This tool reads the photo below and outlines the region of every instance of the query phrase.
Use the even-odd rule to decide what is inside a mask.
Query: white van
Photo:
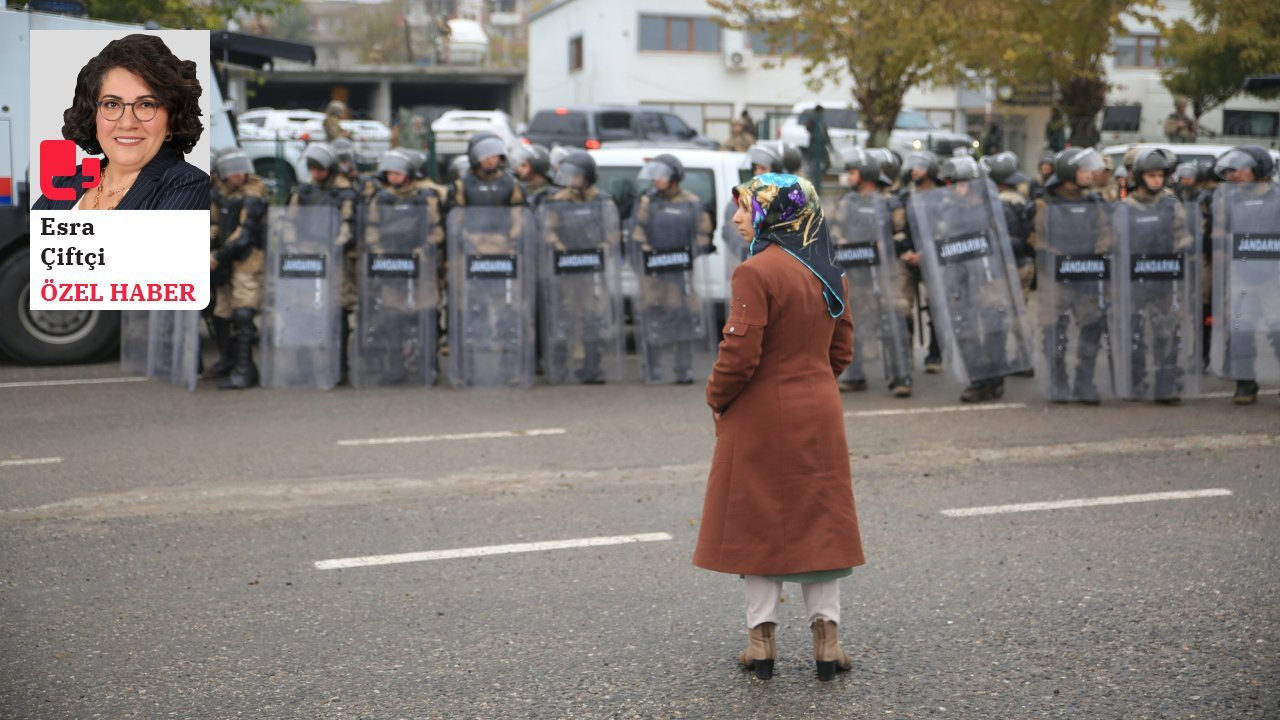
[[[733,187],[750,178],[750,169],[744,169],[747,157],[744,153],[716,151],[683,147],[651,146],[608,147],[590,152],[597,164],[597,187],[614,197],[625,227],[636,199],[643,190],[638,184],[638,174],[649,159],[668,152],[680,159],[685,169],[685,177],[680,186],[700,197],[713,219],[714,228],[713,237],[718,252],[701,256],[695,260],[695,283],[701,296],[716,302],[723,319],[723,304],[728,295],[724,251],[719,236],[720,225],[724,222],[724,210],[731,200]],[[633,298],[637,290],[637,281],[629,268],[623,268],[623,293]]]

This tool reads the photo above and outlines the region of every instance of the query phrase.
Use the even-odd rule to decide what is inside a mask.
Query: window
[[[631,113],[626,111],[609,111],[597,113],[596,119],[598,134],[601,140],[631,139],[633,135]]]
[[[1223,115],[1223,134],[1228,135],[1267,138],[1277,137],[1280,124],[1280,113],[1274,112],[1258,111],[1224,110]]]
[[[569,41],[569,69],[571,73],[583,69],[583,39],[582,35],[573,36]]]
[[[1141,35],[1134,35],[1116,36],[1114,43],[1114,62],[1117,67],[1159,67],[1161,63],[1158,56],[1161,48],[1161,36],[1152,34]]]
[[[748,40],[753,53],[760,55],[781,55],[793,53],[804,40],[804,34],[794,33],[787,37],[779,38],[775,45],[767,31],[758,30],[748,32]]]
[[[1105,131],[1122,132],[1138,132],[1140,127],[1141,113],[1141,105],[1126,105],[1122,106],[1109,106],[1104,109],[1101,129]]]
[[[528,132],[541,134],[552,135],[584,136],[588,134],[588,126],[587,117],[583,112],[563,111],[542,111],[536,114],[529,125]]]
[[[675,115],[671,114],[663,117],[665,128],[668,134],[681,138],[691,137],[695,134],[685,123],[685,122]]]
[[[702,18],[640,15],[639,49],[655,51],[698,52],[715,53],[720,51],[720,28],[714,20]]]

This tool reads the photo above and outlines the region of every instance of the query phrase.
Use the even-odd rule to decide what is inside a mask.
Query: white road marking
[[[315,562],[315,567],[321,570],[349,568],[404,563],[534,552],[540,551],[673,540],[667,532],[641,534],[571,539],[564,540],[475,547],[436,551],[430,551],[324,560]]]
[[[418,436],[378,438],[340,440],[336,443],[340,446],[362,446],[450,441],[459,441],[504,438],[533,437],[564,435],[568,431],[563,428],[544,428],[542,429],[496,431]]]
[[[0,467],[24,466],[54,464],[61,463],[63,459],[59,457],[46,457],[42,458],[17,459],[7,460],[0,460]]]
[[[15,388],[60,386],[106,384],[141,382],[147,381],[147,377],[137,376],[119,377],[88,379],[51,380],[10,382],[0,383],[0,389]]]
[[[1191,399],[1218,399],[1231,398],[1235,395],[1233,391],[1226,392],[1220,392],[1202,393],[1197,395],[1191,396]]]
[[[873,410],[845,412],[845,417],[852,418],[879,417],[924,414],[966,412],[1023,409],[1027,407],[1025,403],[999,403],[995,404],[963,405],[931,407]]]
[[[1042,511],[1135,503],[1217,497],[1233,495],[1231,490],[1220,488],[1202,490],[1161,492],[1154,493],[1074,499],[1055,501],[951,509],[941,510],[942,514],[949,517],[964,517],[1021,512]]]

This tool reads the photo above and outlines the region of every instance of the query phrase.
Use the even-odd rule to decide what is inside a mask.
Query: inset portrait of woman
[[[87,178],[82,164],[75,175],[53,179],[54,186],[76,188],[76,200],[53,200],[41,195],[32,210],[68,209],[91,210],[208,210],[210,203],[210,178],[204,171],[185,161],[204,131],[199,104],[202,91],[196,62],[179,59],[158,36],[135,33],[109,43],[79,71],[72,105],[63,112],[62,136],[90,155],[103,155],[100,184],[85,190]]]

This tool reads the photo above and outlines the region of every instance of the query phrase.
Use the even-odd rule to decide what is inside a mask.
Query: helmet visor
[[[643,181],[652,181],[656,180],[669,181],[674,177],[674,172],[672,168],[665,163],[654,161],[650,161],[641,170],[638,177]]]
[[[587,174],[583,168],[568,162],[561,162],[556,171],[554,179],[554,183],[563,187],[573,187],[583,185]]]
[[[1089,172],[1096,172],[1104,170],[1106,166],[1104,161],[1100,154],[1095,150],[1091,148],[1083,151],[1074,160],[1077,169]]]
[[[1229,180],[1229,176],[1235,171],[1247,169],[1252,170],[1257,174],[1257,161],[1249,154],[1237,149],[1233,149],[1224,154],[1216,163],[1214,169],[1214,173],[1220,180]]]
[[[470,156],[473,161],[478,162],[486,158],[494,156],[504,156],[508,153],[505,144],[500,138],[494,137],[479,140],[471,149]]]

